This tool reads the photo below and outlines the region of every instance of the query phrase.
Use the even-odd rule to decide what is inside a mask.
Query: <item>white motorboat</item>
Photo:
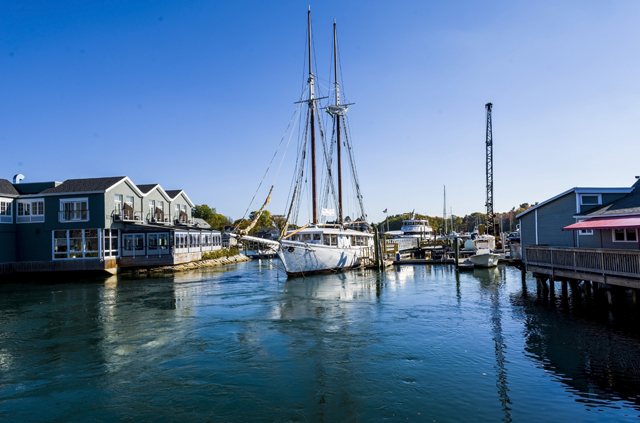
[[[493,267],[497,266],[500,256],[500,255],[493,252],[495,249],[495,237],[490,235],[480,235],[474,241],[476,248],[475,254],[469,257],[469,261],[474,264],[475,267]]]
[[[240,239],[266,244],[276,251],[284,266],[288,276],[303,276],[316,273],[340,271],[359,267],[373,258],[374,240],[373,234],[366,232],[368,227],[352,152],[352,146],[346,130],[348,105],[341,103],[338,79],[336,26],[334,21],[334,49],[335,103],[324,108],[329,115],[334,128],[331,140],[324,140],[327,130],[322,130],[322,121],[317,115],[320,109],[318,100],[329,97],[316,98],[315,76],[312,72],[311,53],[311,19],[309,10],[308,18],[309,76],[303,95],[309,98],[298,102],[298,113],[306,117],[306,125],[300,128],[301,133],[298,160],[296,167],[289,210],[287,214],[285,226],[278,240],[269,240],[248,236],[249,231],[258,220],[270,198],[271,192],[262,208],[257,212],[248,228],[238,231]],[[356,211],[360,217],[354,222],[346,223],[343,218],[342,165],[341,150],[344,146],[346,151],[354,187],[355,203],[359,207]],[[311,222],[298,230],[287,230],[290,220],[296,218],[301,202],[301,197],[296,195],[307,179],[306,171],[310,166],[311,188],[305,191],[311,193]],[[321,201],[322,216],[332,216],[336,218],[334,222],[323,224],[318,221],[318,207],[316,165],[316,126],[320,127],[323,158],[322,163],[326,168],[325,178],[322,183],[324,190]],[[337,217],[334,209],[325,208],[331,199],[337,207]],[[337,163],[332,162],[333,145],[336,149]],[[337,191],[334,186],[333,175],[337,175]],[[350,227],[362,230],[347,229]]]
[[[427,240],[434,240],[434,235],[433,230],[429,223],[427,219],[414,218],[413,212],[411,218],[403,220],[403,224],[401,228],[402,237],[414,237]]]

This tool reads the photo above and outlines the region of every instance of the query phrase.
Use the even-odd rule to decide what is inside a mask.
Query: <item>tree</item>
[[[283,215],[272,215],[271,218],[272,223],[277,229],[282,230],[284,227],[286,221],[286,217]]]
[[[194,218],[200,218],[206,221],[207,221],[212,218],[215,214],[217,214],[216,208],[211,209],[208,205],[205,204],[201,205],[197,205],[193,208],[192,213]]]
[[[207,222],[211,227],[213,229],[218,230],[222,232],[224,230],[224,226],[231,224],[231,220],[224,216],[225,215],[218,214],[216,208],[212,208],[205,204],[201,205],[196,205],[193,209],[193,216],[197,218],[201,218]]]

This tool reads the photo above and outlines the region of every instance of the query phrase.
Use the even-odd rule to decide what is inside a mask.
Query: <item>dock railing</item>
[[[525,246],[525,261],[528,266],[535,266],[566,270],[603,275],[619,276],[640,279],[640,250],[592,249],[560,247]]]

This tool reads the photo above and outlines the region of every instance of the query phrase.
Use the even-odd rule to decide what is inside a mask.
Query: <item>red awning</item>
[[[601,217],[593,218],[567,226],[562,229],[566,231],[575,230],[588,230],[617,229],[636,228],[640,228],[640,216],[627,216],[623,217]]]

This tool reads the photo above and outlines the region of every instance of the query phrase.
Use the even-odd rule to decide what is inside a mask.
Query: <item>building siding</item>
[[[538,245],[561,246],[570,247],[574,247],[574,240],[572,231],[563,231],[562,228],[575,223],[574,216],[576,212],[576,194],[572,192],[551,202],[537,209],[538,217]]]
[[[129,181],[124,180],[104,194],[105,226],[102,227],[109,229],[110,227],[123,229],[124,225],[122,222],[114,221],[113,217],[115,210],[115,195],[117,194],[122,195],[123,205],[126,200],[126,196],[133,196],[133,208],[135,212],[143,212],[143,198],[136,190]]]

